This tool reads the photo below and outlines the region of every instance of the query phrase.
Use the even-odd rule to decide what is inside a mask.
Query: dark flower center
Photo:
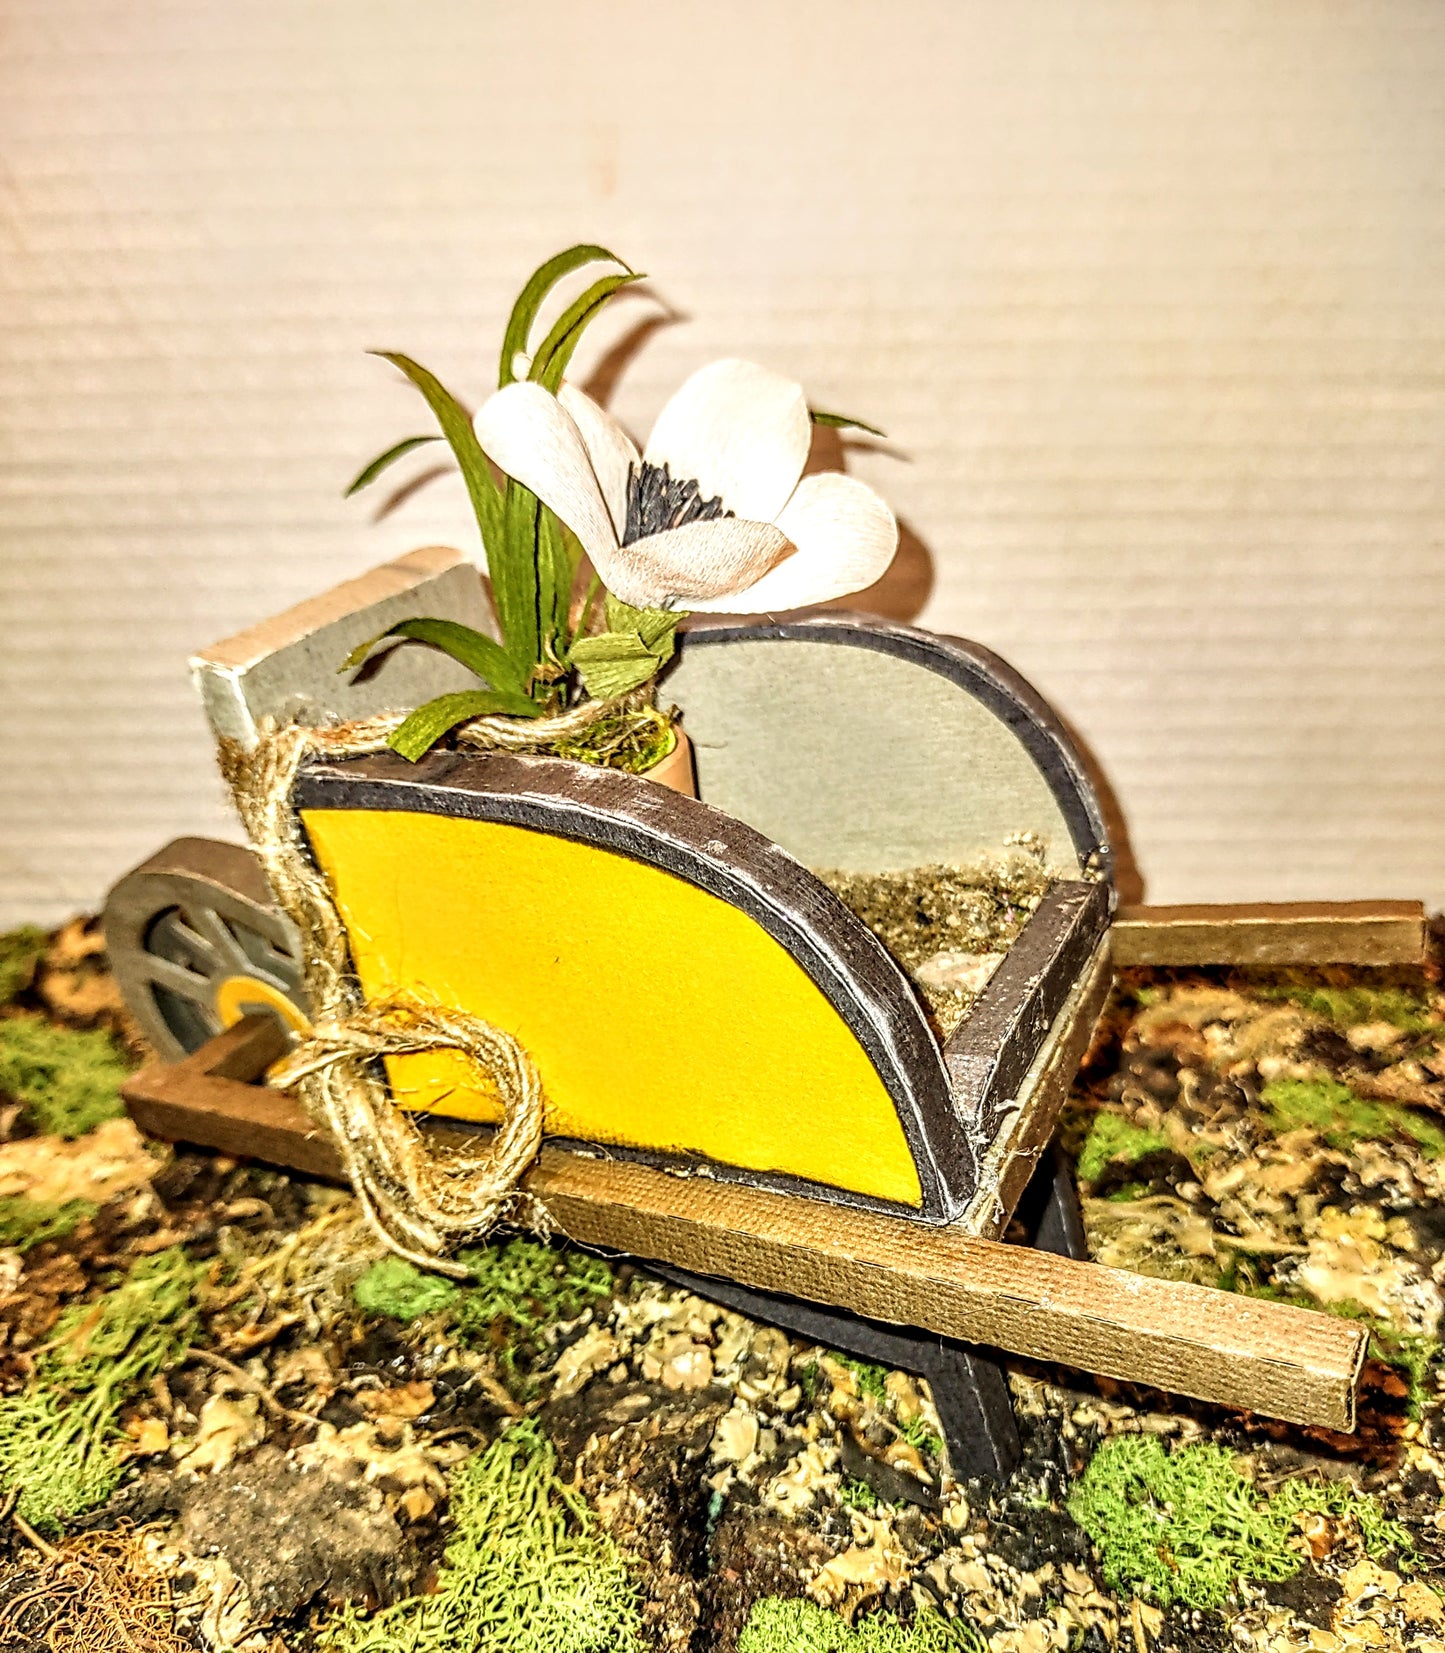
[[[630,466],[627,493],[627,512],[622,544],[629,545],[646,537],[691,523],[733,516],[732,512],[725,509],[720,496],[704,499],[697,480],[672,478],[666,465],[659,468],[644,460]]]

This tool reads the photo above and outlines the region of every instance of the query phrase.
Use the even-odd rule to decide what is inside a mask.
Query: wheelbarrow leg
[[[927,1380],[944,1433],[952,1473],[959,1478],[1006,1479],[1017,1465],[1021,1447],[1004,1368],[994,1350],[939,1337],[658,1264],[647,1264],[649,1272],[754,1319],[862,1359],[913,1374]],[[1020,1203],[1019,1212],[1033,1246],[1072,1257],[1085,1255],[1083,1227],[1070,1164],[1056,1145],[1042,1159]]]
[[[1037,1249],[1077,1260],[1087,1260],[1089,1252],[1072,1164],[1056,1140],[1042,1157],[1017,1207],[1016,1217],[1025,1229],[1028,1244]]]

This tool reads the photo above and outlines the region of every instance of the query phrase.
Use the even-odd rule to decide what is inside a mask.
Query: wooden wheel
[[[125,1003],[161,1057],[178,1061],[250,1011],[268,1011],[297,1033],[308,1025],[298,937],[292,923],[276,908],[257,859],[248,848],[207,839],[185,838],[176,840],[117,882],[107,901],[103,923],[110,962]]]

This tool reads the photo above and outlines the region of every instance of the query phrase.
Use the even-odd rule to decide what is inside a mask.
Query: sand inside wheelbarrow
[[[1023,837],[968,865],[930,865],[879,873],[821,870],[816,873],[881,941],[920,993],[936,1031],[946,1039],[968,1016],[992,974],[1055,881],[1045,866],[1045,847],[1032,837]]]

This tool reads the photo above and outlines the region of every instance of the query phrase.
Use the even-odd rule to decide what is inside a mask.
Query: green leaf
[[[470,497],[487,554],[494,591],[509,578],[506,570],[493,565],[507,560],[501,544],[502,512],[501,497],[466,410],[435,376],[404,354],[385,351],[372,352],[401,370],[421,392],[433,412],[457,460]]]
[[[343,496],[348,498],[365,488],[394,463],[419,446],[440,440],[437,435],[419,435],[406,438],[376,457],[364,467],[346,489]]]
[[[605,277],[592,285],[563,312],[534,354],[529,377],[555,394],[560,387],[567,366],[586,328],[610,298],[621,288],[645,278],[642,274],[630,272],[624,275]]]
[[[565,654],[571,593],[580,557],[580,547],[574,537],[564,532],[563,527],[553,512],[545,506],[538,506],[537,539],[539,586],[539,606],[545,631],[554,641],[554,648]]]
[[[856,429],[886,440],[886,433],[879,429],[863,421],[847,415],[816,410],[810,410],[811,421],[816,425],[832,428],[845,429]]]
[[[620,602],[609,593],[606,602],[608,630],[593,636],[580,638],[572,644],[571,657],[590,695],[601,700],[625,693],[647,682],[673,654],[680,613],[657,609],[639,610]]]
[[[641,686],[655,674],[663,662],[638,634],[609,632],[581,639],[571,648],[572,660],[589,694],[596,699],[609,699]]]
[[[504,714],[526,717],[537,716],[539,708],[525,696],[505,691],[462,691],[434,698],[411,713],[389,739],[388,746],[414,763],[449,731],[469,719],[483,715]]]
[[[543,263],[526,282],[513,308],[505,331],[500,360],[499,389],[515,381],[513,363],[517,354],[526,350],[531,331],[542,303],[555,284],[572,271],[594,262],[612,262],[627,270],[631,268],[602,246],[579,243]]]
[[[459,622],[425,617],[401,621],[353,649],[340,669],[344,671],[361,664],[376,645],[391,637],[415,640],[436,647],[494,687],[524,695],[527,681],[506,651],[491,637]]]
[[[503,499],[501,535],[508,577],[501,587],[493,575],[494,599],[508,652],[520,671],[527,674],[540,662],[543,631],[540,594],[541,569],[537,543],[539,502],[534,494],[516,481],[508,478]]]
[[[625,603],[609,592],[605,598],[604,611],[608,632],[636,632],[644,643],[664,661],[672,656],[675,640],[675,631],[682,617],[682,611],[661,609],[639,609]]]

